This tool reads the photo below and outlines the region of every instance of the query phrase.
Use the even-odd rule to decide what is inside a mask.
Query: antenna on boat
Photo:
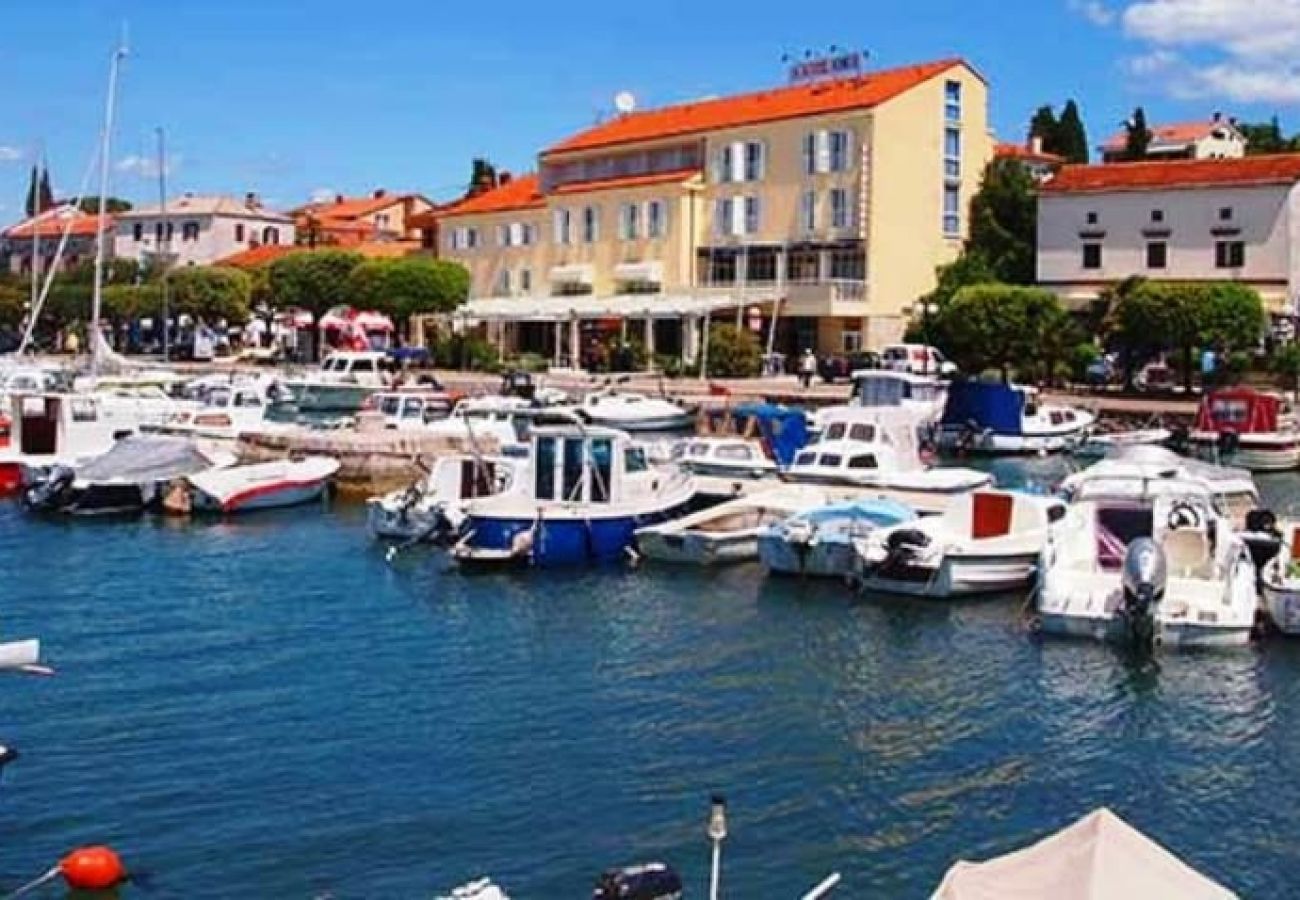
[[[97,378],[103,338],[100,329],[107,216],[106,206],[111,155],[111,142],[116,104],[117,85],[121,64],[128,54],[126,24],[123,23],[121,39],[111,58],[109,80],[105,109],[104,125],[101,140],[99,186],[99,204],[97,212],[97,235],[91,313],[91,333],[88,337],[91,351],[91,376],[92,382]]]

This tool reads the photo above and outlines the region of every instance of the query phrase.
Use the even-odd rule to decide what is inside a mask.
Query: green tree
[[[1013,366],[1030,375],[1049,375],[1063,357],[1065,342],[1069,337],[1069,319],[1058,299],[1048,291],[1032,287],[997,284],[984,284],[963,287],[937,315],[934,329],[939,347],[967,373],[978,374],[990,369],[998,369],[1006,381]]]
[[[752,332],[731,324],[718,324],[711,327],[708,340],[708,374],[721,377],[752,377],[758,375],[761,369],[762,351],[758,340]]]
[[[1028,134],[1031,144],[1034,139],[1040,140],[1043,151],[1051,153],[1061,153],[1060,147],[1060,130],[1057,118],[1052,105],[1043,105],[1036,110],[1030,121]]]
[[[423,257],[366,260],[353,268],[347,279],[346,288],[352,306],[382,312],[394,318],[404,335],[411,316],[452,311],[467,299],[469,286],[469,272],[459,263]]]
[[[227,267],[182,267],[171,272],[168,279],[171,311],[175,314],[187,314],[210,325],[222,320],[232,324],[241,324],[249,321],[252,281],[244,271]]]
[[[490,161],[484,158],[473,158],[471,177],[467,192],[467,196],[474,196],[493,189],[499,185],[499,177],[495,167]]]
[[[986,262],[994,280],[1012,284],[1031,284],[1035,281],[1036,235],[1036,210],[1035,183],[1027,168],[1016,159],[999,158],[992,161],[985,169],[979,190],[971,200],[970,234],[965,246],[965,254],[977,257]]]
[[[1200,346],[1212,349],[1219,353],[1248,352],[1256,348],[1268,325],[1268,320],[1261,297],[1253,288],[1236,282],[1218,282],[1206,286],[1200,308],[1199,335]]]
[[[1071,99],[1066,102],[1059,120],[1058,129],[1059,136],[1055,152],[1065,157],[1067,162],[1077,164],[1085,164],[1089,162],[1089,150],[1086,132],[1076,101]]]
[[[271,264],[269,271],[269,293],[276,308],[298,307],[307,310],[319,317],[333,307],[351,303],[347,282],[350,272],[365,260],[359,253],[334,250],[295,252],[282,257]]]
[[[1129,120],[1124,123],[1126,139],[1124,154],[1125,161],[1140,161],[1146,158],[1148,149],[1152,139],[1152,134],[1147,125],[1144,109],[1138,105]]]
[[[39,211],[44,212],[55,207],[55,201],[51,186],[48,168],[43,167],[40,180],[39,189]]]
[[[1271,371],[1278,376],[1283,387],[1293,391],[1300,390],[1300,344],[1292,343],[1279,347],[1274,351],[1269,360],[1269,366]]]
[[[937,285],[931,293],[920,298],[922,304],[935,304],[941,307],[946,306],[962,288],[973,285],[997,283],[998,279],[992,267],[984,256],[979,253],[966,250],[951,263],[940,266],[936,269]]]
[[[38,167],[33,165],[30,172],[28,188],[24,208],[27,217],[32,217],[36,215],[38,211],[39,192],[39,180]]]
[[[124,199],[110,196],[105,199],[105,208],[110,215],[128,211],[133,208],[132,204]],[[78,203],[79,209],[86,214],[93,215],[97,214],[99,209],[99,197],[82,197]]]

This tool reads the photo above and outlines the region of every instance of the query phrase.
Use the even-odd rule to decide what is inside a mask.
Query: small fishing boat
[[[810,509],[826,505],[829,501],[827,491],[811,486],[784,486],[741,497],[662,524],[640,529],[636,532],[636,549],[643,557],[660,561],[706,565],[749,561],[758,559],[758,537],[764,529]]]
[[[1039,402],[1037,389],[1025,386],[969,380],[954,382],[949,386],[946,404],[938,428],[939,449],[950,452],[997,455],[1061,452],[1079,442],[1095,424],[1097,416],[1085,410]]]
[[[391,381],[387,354],[376,351],[348,351],[341,350],[327,354],[316,373],[287,381],[299,410],[315,412],[356,412],[370,395],[387,387]]]
[[[167,507],[172,512],[200,512],[230,514],[300,505],[321,499],[327,489],[329,481],[339,470],[339,462],[333,458],[318,456],[208,470],[185,478],[188,487],[168,496]]]
[[[243,433],[272,431],[289,427],[270,418],[271,411],[284,397],[278,382],[269,379],[217,380],[204,379],[204,383],[190,385],[191,395],[199,400],[201,406],[181,410],[168,417],[160,424],[141,425],[142,432],[153,434],[183,435],[234,442]]]
[[[24,506],[31,511],[85,517],[97,517],[136,514],[159,506],[173,481],[201,472],[227,467],[235,463],[235,457],[212,444],[181,437],[135,435],[123,438],[105,453],[77,466],[56,466],[26,489],[23,496]]]
[[[451,552],[462,568],[532,565],[542,567],[614,562],[625,558],[638,528],[669,520],[688,512],[696,489],[689,474],[651,468],[644,448],[619,430],[578,425],[535,427],[530,438],[529,475],[511,491],[466,502],[463,535]]]
[[[454,455],[438,458],[426,475],[408,487],[367,500],[367,519],[369,530],[374,537],[412,542],[441,540],[456,534],[464,520],[464,503],[470,500],[502,493],[510,489],[521,476],[526,462],[515,458]]]
[[[1300,637],[1300,523],[1288,522],[1278,529],[1275,522],[1270,521],[1264,530],[1271,531],[1275,538],[1275,547],[1260,566],[1260,591],[1262,608],[1272,625],[1282,634]]]
[[[1061,500],[1003,491],[979,491],[956,500],[946,513],[875,532],[855,542],[860,587],[865,591],[941,599],[1007,592],[1027,587],[1034,578],[1050,524],[1065,516],[1066,504]]]
[[[588,394],[576,408],[578,413],[590,423],[629,432],[648,431],[672,431],[691,427],[695,419],[696,411],[694,407],[672,399],[651,397],[640,394],[604,390]]]
[[[883,499],[861,499],[824,505],[795,515],[783,521],[763,528],[758,535],[758,556],[770,572],[826,577],[847,577],[856,570],[856,553],[853,543],[879,528],[888,528],[917,519],[915,510],[894,501]]]
[[[912,412],[923,426],[937,422],[944,408],[947,395],[947,382],[935,376],[884,369],[864,369],[852,373],[852,394],[850,406],[874,409],[885,408],[900,408]],[[815,431],[824,431],[824,418],[843,408],[842,406],[830,406],[817,411],[810,416]]]
[[[1295,469],[1300,463],[1300,426],[1293,405],[1281,396],[1247,387],[1232,387],[1211,392],[1202,399],[1189,439],[1191,448],[1199,457],[1215,462],[1222,462],[1254,471],[1283,471]]]
[[[445,390],[435,382],[431,384],[378,392],[365,399],[362,409],[375,410],[383,415],[386,428],[404,431],[422,429],[431,423],[447,418],[461,395]]]
[[[1157,447],[1165,445],[1172,438],[1172,432],[1168,428],[1157,427],[1152,428],[1107,432],[1095,432],[1083,438],[1073,449],[1074,455],[1085,458],[1101,458],[1113,455],[1118,452],[1136,447]]]
[[[1219,508],[1208,485],[1174,470],[1151,478],[1115,477],[1096,473],[1076,484],[1066,515],[1051,526],[1043,554],[1036,606],[1038,624],[1045,633],[1096,638],[1148,649],[1162,645],[1191,646],[1241,646],[1249,642],[1257,611],[1256,569],[1248,547]]]
[[[695,437],[674,442],[666,460],[695,475],[751,479],[774,478],[780,470],[778,464],[765,453],[763,444],[758,441],[736,437]]]

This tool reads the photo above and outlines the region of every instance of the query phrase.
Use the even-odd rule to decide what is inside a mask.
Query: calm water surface
[[[366,539],[360,510],[302,511],[206,525],[155,520],[98,524],[32,521],[11,504],[0,505],[3,637],[41,636],[58,677],[0,682],[0,736],[23,751],[0,788],[0,885],[32,878],[73,845],[106,840],[155,877],[154,897],[424,897],[488,872],[516,898],[583,898],[601,867],[661,857],[683,871],[694,897],[704,896],[708,849],[703,833],[708,794],[722,790],[730,798],[732,834],[724,850],[727,897],[795,897],[833,869],[845,873],[844,897],[927,897],[953,859],[1003,853],[1104,803],[1232,888],[1252,897],[1300,896],[1300,641],[1217,655],[1169,655],[1145,669],[1104,646],[1038,641],[1021,630],[1019,598],[945,606],[852,597],[841,585],[771,579],[751,565],[709,573],[667,569],[470,578],[447,572],[439,555],[417,551],[390,567]],[[1060,463],[998,464],[1001,477],[1047,484],[1060,475]],[[1265,485],[1282,507],[1300,498],[1300,479],[1285,475]]]

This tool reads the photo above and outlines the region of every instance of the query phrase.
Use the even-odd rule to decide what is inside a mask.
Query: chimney
[[[1222,112],[1215,110],[1212,115],[1212,122],[1217,124],[1221,121],[1222,117]]]
[[[385,197],[387,193],[385,189],[379,188],[381,189],[376,189],[373,193],[373,199],[381,199]]]
[[[1043,151],[1043,144],[1041,136],[1036,135],[1031,138],[1030,147],[1031,152],[1035,155],[1042,155]]]
[[[245,207],[251,210],[259,208],[261,204],[258,195],[254,192],[247,192],[245,196]]]
[[[510,183],[512,176],[510,172],[502,170],[498,175],[498,186],[503,186]]]
[[[334,200],[335,204],[342,204],[344,201],[344,195],[340,194],[336,194]]]

